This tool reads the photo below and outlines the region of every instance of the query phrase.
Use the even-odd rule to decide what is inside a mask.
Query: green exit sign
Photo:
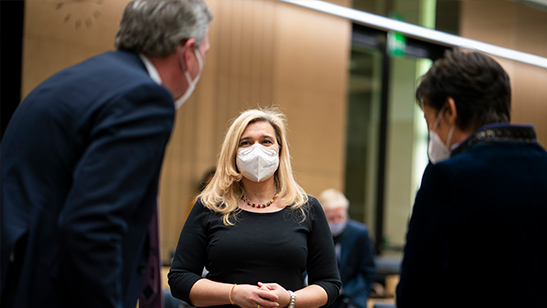
[[[391,55],[396,56],[401,56],[405,54],[406,46],[406,38],[403,34],[396,32],[388,32],[388,40],[387,45],[388,51]],[[404,17],[397,13],[393,12],[390,14],[391,18],[400,21],[404,21]]]
[[[406,37],[400,33],[394,32],[389,32],[388,35],[388,45],[387,43],[389,53],[392,55],[397,56],[401,56],[405,54],[406,46]]]

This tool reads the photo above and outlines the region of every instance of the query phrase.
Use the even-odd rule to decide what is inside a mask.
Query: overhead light
[[[547,7],[547,0],[525,0],[525,2],[529,2],[529,3],[545,7]]]
[[[293,4],[351,20],[355,22],[383,30],[388,31],[398,32],[408,36],[452,47],[460,47],[480,51],[491,55],[500,57],[537,66],[547,68],[547,58],[502,47],[454,35],[395,20],[381,16],[333,4],[328,2],[317,0],[296,1],[294,0],[280,0],[280,1]]]

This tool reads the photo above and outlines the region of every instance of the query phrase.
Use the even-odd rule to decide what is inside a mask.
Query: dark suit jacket
[[[347,220],[347,224],[340,241],[341,247],[340,253],[339,270],[342,283],[342,294],[341,301],[345,297],[349,298],[353,305],[359,308],[366,308],[369,295],[375,276],[374,249],[366,226],[358,222],[351,220]]]
[[[138,55],[122,51],[108,52],[61,71],[43,82],[26,97],[15,112],[5,133],[0,149],[2,192],[1,239],[1,294],[3,307],[121,307],[134,308],[140,290],[148,252],[144,243],[156,202],[159,175],[165,148],[171,133],[174,119],[174,106],[171,94],[151,79]]]
[[[547,153],[537,142],[533,128],[504,125],[492,125],[479,130],[455,150],[450,159],[427,167],[417,196],[409,225],[397,296],[398,307],[547,307],[547,209]]]

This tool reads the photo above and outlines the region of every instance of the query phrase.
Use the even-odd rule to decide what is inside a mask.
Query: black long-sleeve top
[[[332,303],[338,295],[341,286],[332,238],[324,213],[318,201],[310,196],[309,201],[304,207],[305,217],[304,221],[301,211],[293,209],[289,206],[279,211],[271,213],[258,213],[243,211],[238,213],[231,227],[223,224],[221,215],[204,207],[199,200],[195,204],[182,230],[170,272],[168,276],[171,289],[173,295],[189,303],[189,294],[194,283],[201,279],[204,266],[208,272],[206,278],[218,282],[257,285],[258,282],[269,283],[278,283],[286,289],[295,291],[305,287],[303,272],[307,271],[309,284],[315,284],[323,287],[328,296],[328,304]]]

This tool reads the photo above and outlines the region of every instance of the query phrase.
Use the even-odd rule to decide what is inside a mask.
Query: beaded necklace
[[[242,196],[241,199],[244,202],[248,205],[254,208],[264,208],[269,206],[274,203],[274,202],[278,195],[278,192],[276,192],[276,193],[271,200],[264,204],[257,204],[253,203],[248,199],[244,197],[246,196]]]

